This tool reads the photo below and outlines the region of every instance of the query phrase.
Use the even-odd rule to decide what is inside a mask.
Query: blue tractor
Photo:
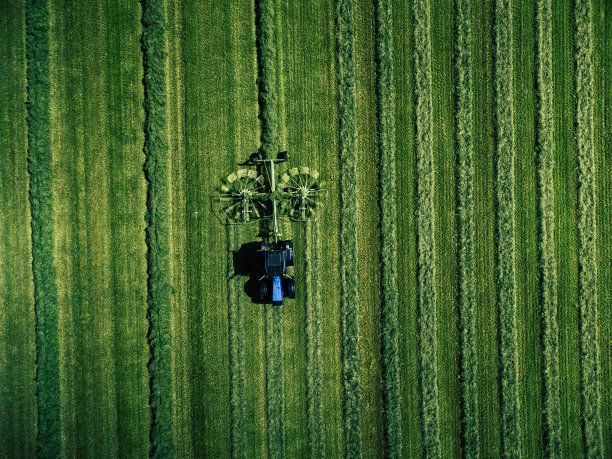
[[[289,155],[285,150],[275,158],[265,158],[261,152],[254,153],[242,168],[232,173],[221,183],[220,194],[215,196],[220,220],[227,224],[245,224],[255,222],[270,222],[264,235],[265,240],[259,244],[257,266],[259,273],[257,278],[260,302],[270,302],[274,305],[282,305],[284,298],[295,299],[295,279],[286,273],[287,267],[294,265],[293,240],[279,240],[280,233],[278,219],[284,218],[294,221],[304,221],[315,217],[316,212],[323,207],[327,196],[323,183],[319,181],[319,173],[305,166],[285,168],[277,178],[277,168],[289,160]]]
[[[270,246],[269,242],[261,241],[259,250],[261,267],[263,267],[263,274],[258,280],[260,300],[264,302],[270,302],[274,305],[279,306],[283,304],[283,297],[291,299],[295,299],[295,279],[286,272],[287,267],[292,266],[294,261],[293,246],[293,241],[287,240],[274,243]]]

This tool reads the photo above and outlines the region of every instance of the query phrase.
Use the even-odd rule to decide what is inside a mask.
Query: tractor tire
[[[262,301],[265,300],[268,295],[268,285],[266,281],[264,280],[260,280],[259,283],[259,292],[260,298],[258,298]]]
[[[296,295],[295,286],[295,279],[291,278],[287,277],[289,278],[286,278],[286,297],[290,299],[295,299],[295,293]]]
[[[285,151],[278,153],[277,158],[277,159],[282,160],[288,160],[289,158],[288,152],[286,151]]]

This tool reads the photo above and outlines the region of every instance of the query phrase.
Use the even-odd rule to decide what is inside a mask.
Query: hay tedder
[[[288,168],[277,178],[277,168],[290,159],[286,151],[271,159],[265,158],[260,151],[252,155],[242,168],[231,174],[222,181],[219,194],[215,196],[215,212],[223,223],[234,225],[259,222],[264,240],[259,245],[257,265],[258,277],[259,300],[281,306],[284,297],[295,298],[295,280],[285,270],[294,263],[293,240],[281,240],[278,221],[281,217],[294,221],[305,221],[313,217],[324,206],[327,194],[319,180],[319,172],[304,166]]]

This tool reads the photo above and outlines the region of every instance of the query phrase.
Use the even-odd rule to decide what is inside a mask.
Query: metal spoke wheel
[[[221,209],[227,219],[228,223],[243,223],[248,222],[253,218],[258,218],[267,214],[266,201],[257,199],[257,195],[265,192],[265,179],[254,170],[246,169],[241,169],[233,173],[223,180],[220,189],[219,201],[221,202]]]
[[[298,168],[292,168],[282,175],[278,186],[281,191],[289,194],[288,199],[284,199],[281,204],[281,212],[293,220],[298,220],[303,221],[315,216],[316,210],[323,207],[323,200],[324,194],[322,190],[323,183],[319,183],[319,173],[309,167],[303,166]]]

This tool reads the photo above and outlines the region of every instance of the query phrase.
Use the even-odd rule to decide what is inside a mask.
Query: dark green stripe
[[[28,133],[28,168],[30,175],[30,195],[34,289],[36,322],[38,419],[38,455],[42,457],[58,457],[60,452],[59,385],[59,362],[56,272],[53,262],[53,233],[51,189],[52,170],[51,165],[49,103],[50,93],[49,70],[49,14],[47,0],[29,0],[26,4],[26,30]]]
[[[165,65],[167,53],[165,40],[166,18],[164,0],[144,0],[143,5],[143,27],[142,43],[144,60],[145,116],[145,175],[148,182],[146,243],[148,247],[148,317],[150,324],[148,339],[152,355],[149,365],[152,393],[151,391],[152,427],[151,436],[153,457],[170,457],[173,452],[171,420],[172,418],[171,377],[170,293],[169,271],[168,194],[168,141],[166,137],[166,111],[165,107],[166,89]]]

